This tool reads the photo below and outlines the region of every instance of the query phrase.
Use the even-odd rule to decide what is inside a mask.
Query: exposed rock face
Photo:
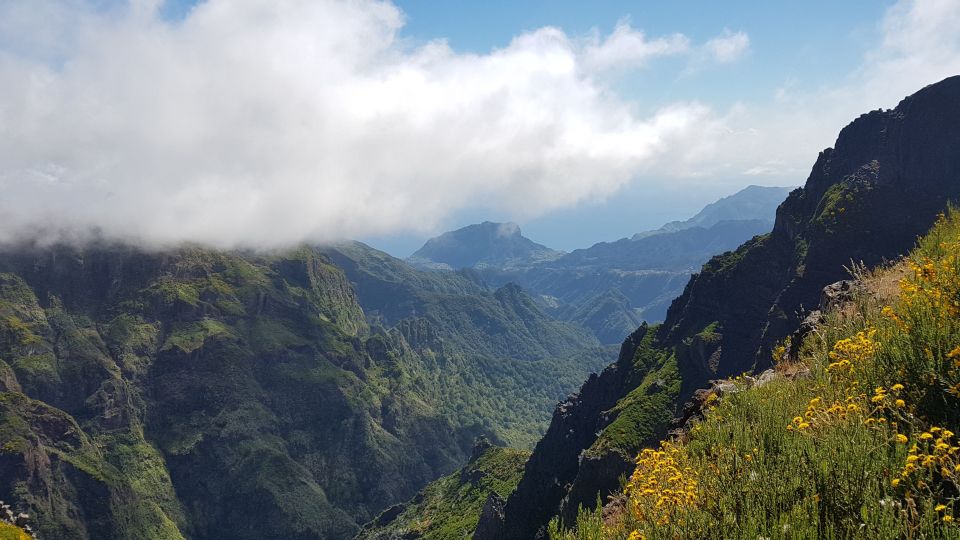
[[[485,502],[481,512],[479,521],[473,535],[473,540],[495,540],[499,524],[503,523],[504,515],[505,500],[492,492]]]
[[[623,395],[625,378],[620,372],[628,370],[637,348],[650,330],[644,324],[624,342],[617,362],[605,369],[599,376],[594,374],[586,381],[578,394],[574,394],[558,405],[548,431],[537,445],[525,468],[521,482],[509,498],[505,508],[504,521],[500,523],[490,522],[494,518],[499,519],[501,514],[482,517],[477,529],[476,540],[511,539],[528,539],[544,532],[540,529],[558,511],[560,503],[568,494],[580,470],[582,452],[593,444],[602,430],[607,427],[613,418],[605,412],[613,407]],[[608,482],[608,478],[598,478],[594,480]],[[490,535],[481,537],[480,531]],[[608,484],[607,489],[616,487]]]
[[[871,266],[909,251],[918,236],[927,231],[947,203],[960,195],[960,77],[952,77],[922,90],[902,101],[894,110],[866,113],[842,130],[835,145],[820,154],[804,187],[791,193],[778,210],[773,233],[710,262],[672,306],[662,330],[663,342],[672,343],[716,320],[723,338],[718,376],[725,376],[768,365],[771,346],[794,329],[808,310],[818,305],[823,286],[845,278],[852,261]]]
[[[355,540],[413,540],[421,538],[468,538],[473,532],[478,539],[488,533],[483,528],[475,533],[478,520],[482,519],[488,523],[498,523],[503,512],[504,498],[516,485],[529,452],[493,446],[482,438],[474,447],[471,458],[459,471],[432,482],[406,503],[391,507],[363,528]]]
[[[960,77],[952,77],[922,90],[902,101],[894,110],[866,113],[842,130],[834,147],[820,154],[804,187],[794,191],[779,208],[773,231],[709,261],[671,305],[664,324],[655,330],[654,346],[675,359],[683,388],[670,399],[674,409],[710,381],[768,367],[772,345],[790,335],[811,309],[820,306],[822,288],[846,277],[852,260],[872,266],[907,252],[919,235],[926,232],[948,202],[960,199]],[[598,378],[587,380],[577,400],[560,404],[545,438],[538,445],[516,492],[509,498],[499,532],[501,538],[522,539],[534,538],[552,515],[564,515],[565,499],[574,489],[569,486],[583,465],[574,457],[587,450],[593,455],[634,449],[627,444],[600,444],[611,437],[611,411],[624,415],[623,404],[635,398],[642,370],[663,369],[635,364],[632,370],[621,369],[621,361]],[[592,480],[602,495],[615,484],[614,469]],[[602,429],[601,433],[588,436],[569,431],[570,427]],[[636,445],[652,442],[636,436]],[[591,503],[591,497],[581,493],[579,499]],[[842,284],[833,294],[843,296]]]

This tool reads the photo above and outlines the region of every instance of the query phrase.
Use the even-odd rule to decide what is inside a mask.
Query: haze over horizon
[[[406,255],[432,235],[478,221],[516,221],[534,240],[563,251],[625,236],[691,215],[704,205],[748,185],[799,185],[818,151],[832,144],[836,131],[865,109],[890,108],[909,92],[960,71],[960,3],[941,0],[804,4],[802,10],[705,6],[693,11],[610,2],[598,8],[575,3],[489,3],[456,9],[421,1],[379,2],[130,1],[100,2],[44,0],[0,2],[0,134],[1,213],[0,242],[30,236],[50,240],[84,238],[92,229],[108,237],[155,246],[191,240],[220,247],[267,247],[358,238],[398,255]],[[828,23],[816,15],[829,8]]]

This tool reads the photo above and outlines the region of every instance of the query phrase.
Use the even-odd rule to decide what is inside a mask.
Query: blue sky
[[[219,247],[277,248],[358,238],[398,256],[407,256],[431,236],[483,220],[518,222],[528,236],[551,247],[569,250],[623,237],[692,215],[706,204],[749,185],[802,185],[819,151],[833,144],[839,129],[865,111],[889,107],[924,86],[960,72],[960,3],[955,0],[661,2],[346,0],[0,0],[0,124],[6,131],[0,150],[0,242],[38,236],[51,241],[95,236],[164,247],[187,241]]]

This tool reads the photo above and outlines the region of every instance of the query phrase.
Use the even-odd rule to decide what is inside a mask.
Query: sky
[[[819,150],[832,145],[839,129],[864,111],[894,107],[901,98],[960,70],[960,2],[945,0],[762,2],[403,1],[343,0],[0,0],[0,216],[0,240],[78,241],[104,237],[160,248],[187,241],[225,248],[272,248],[359,238],[398,256],[408,255],[430,236],[482,220],[517,221],[526,235],[553,248],[568,250],[625,236],[691,215],[704,205],[749,185],[802,185]]]

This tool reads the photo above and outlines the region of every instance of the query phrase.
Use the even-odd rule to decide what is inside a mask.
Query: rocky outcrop
[[[15,512],[9,504],[5,504],[4,501],[0,500],[0,523],[15,527],[24,535],[30,538],[36,538],[30,523],[30,516],[22,512]]]
[[[495,494],[491,493],[485,502],[480,515],[479,521],[472,538],[475,540],[480,540],[497,538],[498,530],[502,525],[505,516],[504,512],[506,501],[501,497]]]

